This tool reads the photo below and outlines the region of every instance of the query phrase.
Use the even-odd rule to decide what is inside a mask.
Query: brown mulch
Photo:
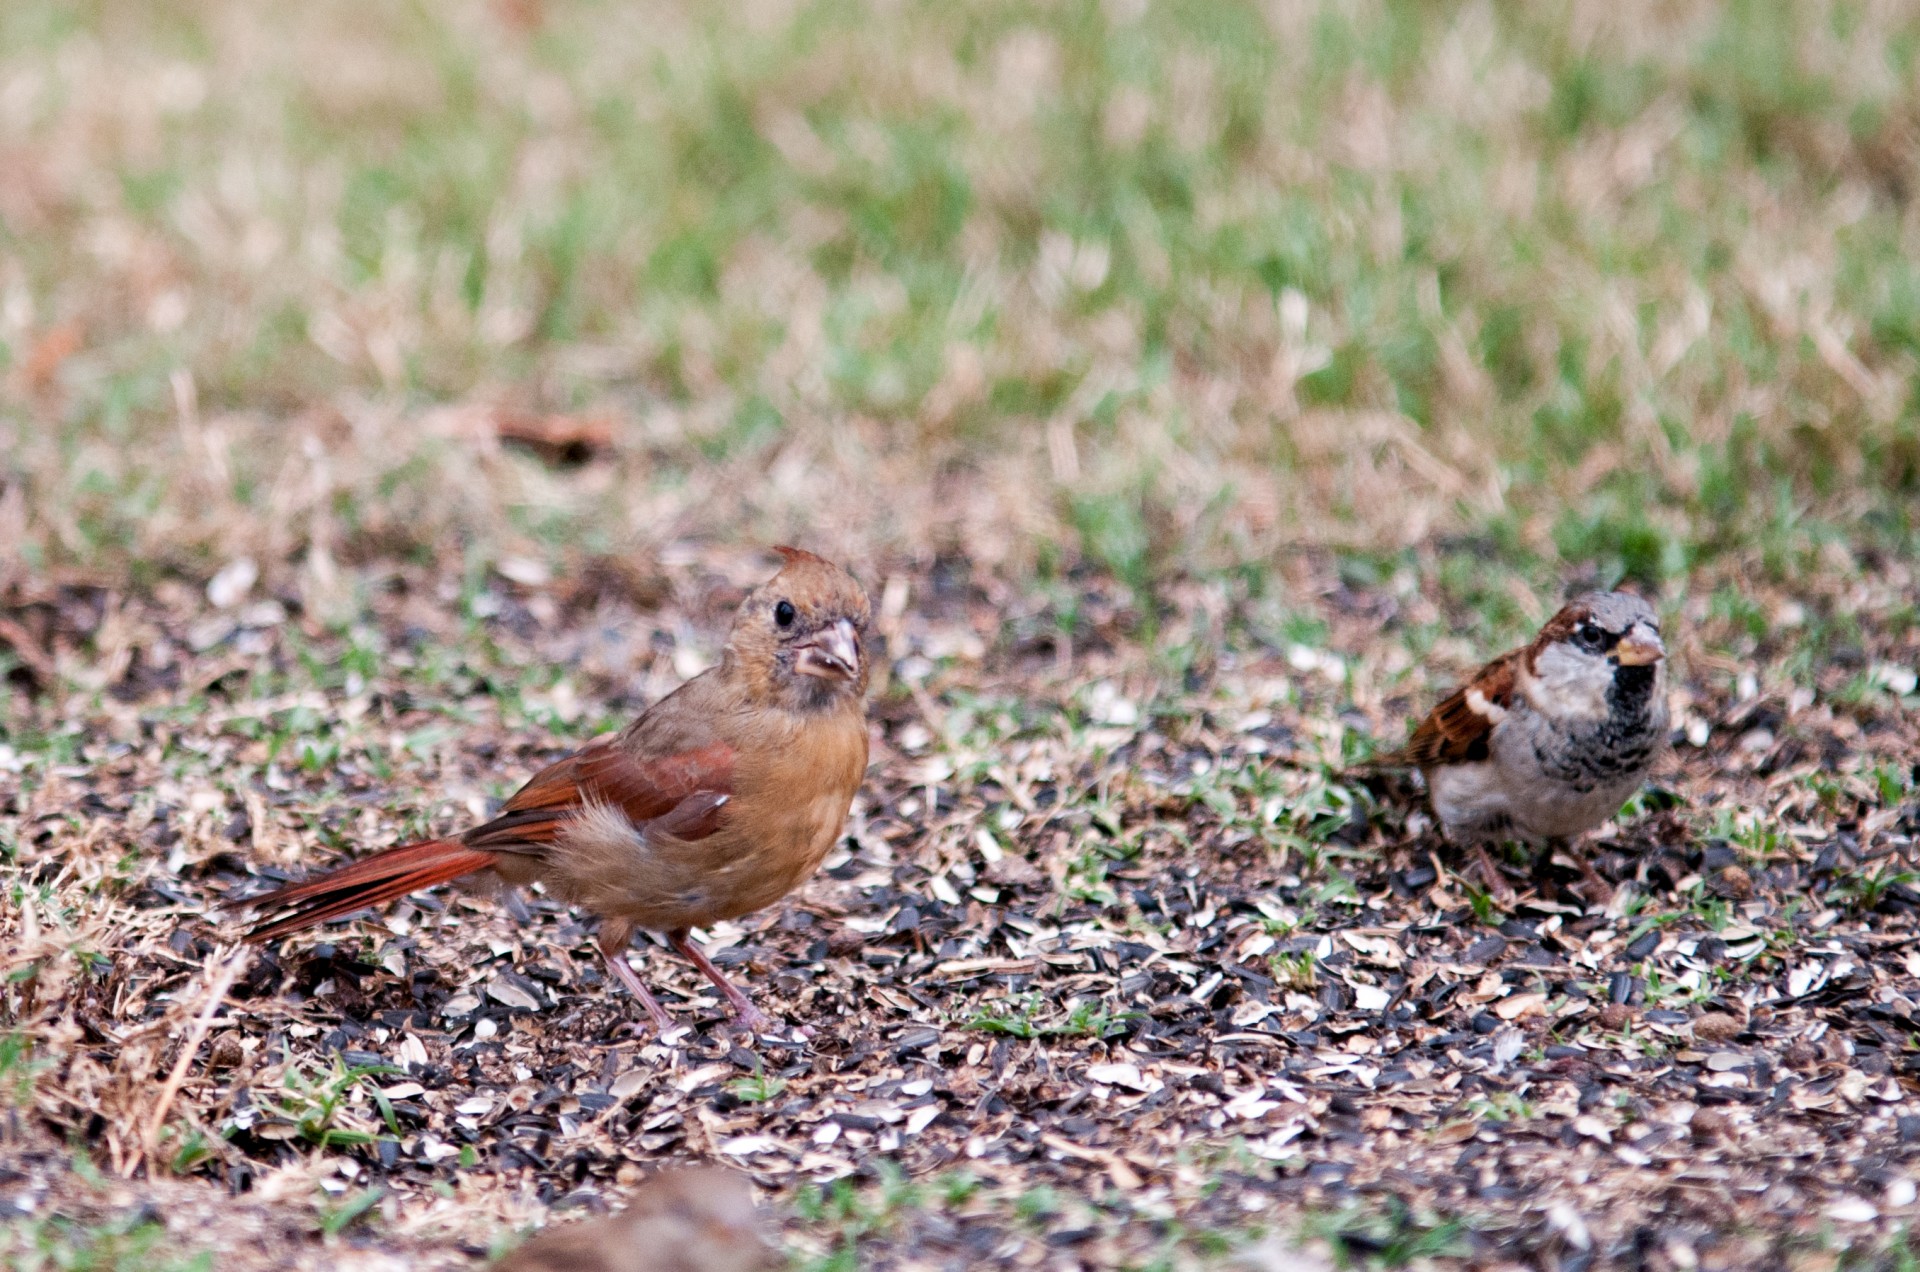
[[[1519,903],[1500,912],[1453,870],[1408,787],[1344,777],[1358,737],[1389,738],[1479,652],[1442,639],[1427,671],[1408,673],[1407,634],[1446,624],[1437,607],[1304,574],[1293,591],[1324,640],[1276,637],[1224,585],[1190,584],[1145,646],[1136,612],[1099,584],[1083,587],[1067,640],[1057,610],[955,566],[905,573],[885,614],[891,673],[874,706],[875,764],[842,848],[789,904],[713,931],[709,948],[781,1024],[770,1037],[743,1038],[698,973],[662,948],[636,956],[680,1026],[661,1039],[601,972],[586,924],[553,901],[433,894],[240,960],[219,907],[340,856],[477,817],[533,770],[699,666],[750,568],[691,555],[672,568],[658,608],[533,577],[492,579],[466,622],[435,579],[391,575],[366,623],[344,633],[305,623],[292,596],[215,608],[185,587],[135,601],[78,584],[15,600],[7,615],[62,677],[20,660],[0,746],[0,870],[5,1030],[32,1040],[32,1092],[0,1109],[0,1215],[96,1217],[146,1205],[183,1249],[220,1248],[223,1267],[467,1266],[518,1228],[610,1205],[657,1163],[717,1159],[751,1175],[803,1257],[856,1240],[864,1267],[1107,1266],[1205,1262],[1259,1228],[1315,1233],[1357,1256],[1449,1255],[1550,1266],[1731,1266],[1887,1239],[1915,1216],[1920,1134],[1920,897],[1912,872],[1920,788],[1912,677],[1920,646],[1895,590],[1776,602],[1782,633],[1759,638],[1699,602],[1684,615],[1675,749],[1632,817],[1586,845],[1616,895],[1584,897],[1571,861],[1510,862]],[[1844,604],[1851,636],[1814,639]]]

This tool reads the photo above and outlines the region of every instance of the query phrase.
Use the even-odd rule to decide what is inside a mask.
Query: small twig
[[[163,1122],[184,1082],[190,1065],[234,982],[251,959],[251,947],[241,946],[213,974],[207,998],[190,1028],[171,1072],[159,1095],[145,1131],[145,1153],[151,1155],[156,1147]]]
[[[43,687],[52,688],[57,682],[57,672],[53,660],[36,644],[23,626],[11,618],[0,616],[0,641],[13,649],[16,655]]]

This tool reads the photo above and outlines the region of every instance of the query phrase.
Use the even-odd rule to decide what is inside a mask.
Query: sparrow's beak
[[[1614,661],[1621,666],[1642,666],[1657,663],[1664,658],[1664,646],[1657,633],[1642,624],[1636,624],[1615,646],[1613,652]]]
[[[860,653],[858,637],[852,622],[841,618],[796,647],[799,652],[794,665],[795,673],[829,679],[857,679],[860,666]]]

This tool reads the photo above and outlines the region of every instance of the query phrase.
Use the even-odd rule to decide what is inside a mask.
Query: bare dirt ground
[[[699,975],[664,948],[638,955],[680,1026],[660,1039],[602,971],[578,916],[534,895],[524,924],[494,900],[436,893],[245,958],[215,912],[287,874],[478,816],[534,769],[702,664],[759,558],[688,550],[665,562],[529,585],[494,575],[450,601],[435,577],[392,574],[363,626],[331,636],[275,597],[133,601],[77,585],[17,598],[6,612],[62,686],[49,694],[24,663],[13,679],[13,746],[0,755],[0,843],[6,845],[6,1037],[0,1196],[50,1250],[70,1222],[101,1250],[151,1249],[213,1267],[466,1267],[533,1224],[607,1207],[660,1164],[715,1159],[748,1172],[778,1215],[797,1267],[1209,1266],[1273,1234],[1315,1256],[1653,1267],[1834,1266],[1842,1250],[1893,1252],[1916,1209],[1918,893],[1912,671],[1920,656],[1902,566],[1843,595],[1747,596],[1766,633],[1704,598],[1675,598],[1677,746],[1630,814],[1587,845],[1617,893],[1603,906],[1575,894],[1570,862],[1510,863],[1520,902],[1504,911],[1453,870],[1408,787],[1342,775],[1369,738],[1386,741],[1475,659],[1414,577],[1354,588],[1306,557],[1291,566],[1292,635],[1256,639],[1255,605],[1217,585],[1183,585],[1149,646],[1115,637],[1142,620],[1098,585],[1074,597],[1074,619],[953,559],[873,578],[890,651],[873,707],[875,762],[842,851],[787,905],[709,933],[712,948],[780,1023],[766,1038],[741,1037]]]

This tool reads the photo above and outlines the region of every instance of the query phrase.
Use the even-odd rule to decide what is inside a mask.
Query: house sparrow
[[[1404,747],[1372,761],[1376,767],[1418,767],[1425,777],[1435,812],[1448,839],[1474,846],[1491,884],[1501,888],[1485,845],[1509,839],[1536,845],[1572,839],[1611,818],[1644,780],[1667,736],[1669,720],[1663,647],[1656,614],[1644,600],[1626,592],[1596,592],[1566,604],[1528,645],[1493,660],[1431,711]]]
[[[548,1227],[492,1265],[491,1272],[768,1272],[784,1265],[767,1241],[749,1189],[741,1176],[714,1166],[663,1171],[642,1183],[619,1215]]]
[[[598,944],[610,968],[639,998],[657,1027],[669,1026],[666,1014],[626,961],[625,949],[637,928],[659,930],[719,988],[745,1026],[761,1030],[768,1021],[689,939],[687,929],[742,915],[773,903],[809,877],[838,838],[869,758],[864,696],[869,672],[863,646],[871,616],[867,594],[844,570],[808,552],[783,547],[784,567],[740,605],[721,661],[649,708],[630,725],[539,771],[491,820],[456,837],[404,845],[246,902],[264,913],[246,939],[261,943],[467,875],[546,887],[549,893],[600,918]]]

